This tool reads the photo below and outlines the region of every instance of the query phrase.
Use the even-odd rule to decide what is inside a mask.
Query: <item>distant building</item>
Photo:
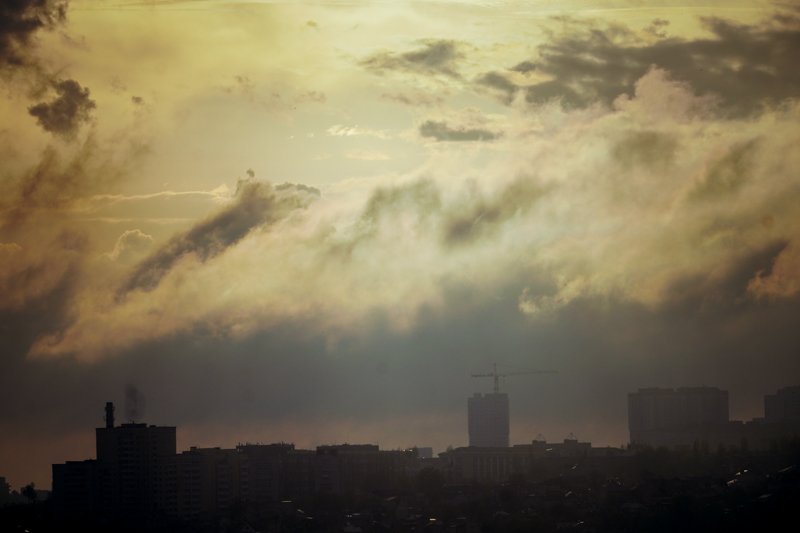
[[[99,510],[99,482],[97,461],[93,460],[69,461],[63,464],[52,464],[53,483],[52,488],[54,510],[58,516],[76,519],[83,519],[93,517]]]
[[[322,494],[354,495],[357,491],[372,488],[390,488],[396,486],[398,482],[416,469],[417,457],[414,450],[379,450],[378,445],[366,444],[343,444],[316,447],[317,484],[316,491]]]
[[[6,504],[10,499],[11,494],[10,493],[10,486],[7,482],[5,477],[0,476],[0,506]]]
[[[241,470],[242,496],[243,500],[256,506],[261,507],[289,496],[285,489],[287,474],[288,456],[294,452],[294,444],[276,443],[274,444],[247,444],[238,446],[236,452],[241,456],[240,463]],[[311,483],[308,479],[301,480],[300,477],[306,477],[298,471],[298,479],[293,480],[299,485]]]
[[[628,410],[630,441],[632,445],[641,445],[673,447],[692,446],[697,437],[709,431],[715,433],[729,423],[728,392],[714,387],[688,387],[675,389],[653,388],[640,389],[636,392],[628,394]]]
[[[174,498],[166,498],[171,503],[166,510],[172,515],[185,519],[214,515],[225,511],[241,498],[241,455],[237,450],[214,448],[192,448],[174,457]]]
[[[766,395],[764,399],[765,405],[765,422],[800,421],[800,386],[793,386],[780,389],[773,395]]]
[[[433,459],[433,447],[415,447],[417,453],[417,457],[421,459]]]
[[[631,446],[665,447],[671,449],[693,449],[701,452],[722,449],[746,449],[756,451],[775,450],[790,441],[800,439],[800,386],[782,388],[774,394],[764,396],[765,416],[748,422],[728,420],[728,392],[711,387],[668,389],[651,388],[628,394],[628,411]]]
[[[176,428],[133,423],[113,427],[97,428],[96,433],[97,463],[99,470],[103,507],[115,516],[128,516],[140,518],[144,515],[155,514],[174,505],[170,498],[175,494],[170,485],[174,483],[174,472],[169,468],[176,453]]]
[[[509,415],[509,399],[507,394],[495,392],[486,394],[476,393],[468,399],[468,431],[470,447],[508,447],[510,430]]]
[[[568,438],[560,443],[548,443],[542,440],[535,440],[528,444],[516,444],[511,447],[462,447],[447,451],[439,454],[441,468],[450,482],[457,483],[472,482],[495,483],[508,481],[512,476],[519,475],[530,478],[547,471],[568,465],[572,469],[579,462],[592,464],[595,469],[600,465],[626,456],[631,453],[619,448],[593,448],[589,442],[581,442],[573,438]]]
[[[106,406],[106,427],[96,429],[96,447],[97,459],[93,460],[53,465],[53,490],[54,508],[74,515],[73,509],[97,509],[96,515],[111,519],[138,522],[148,521],[175,506],[175,480],[176,428],[132,423],[114,426],[114,405],[109,402]]]

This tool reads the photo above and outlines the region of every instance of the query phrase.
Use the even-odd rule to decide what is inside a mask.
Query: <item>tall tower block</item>
[[[495,392],[486,394],[476,393],[468,399],[468,422],[469,446],[482,447],[509,447],[509,435],[510,431],[509,416],[509,399],[506,393]]]

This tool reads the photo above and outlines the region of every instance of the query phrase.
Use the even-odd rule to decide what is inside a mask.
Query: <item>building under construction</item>
[[[498,392],[484,394],[476,393],[468,399],[468,423],[469,447],[508,447],[510,442],[509,438],[510,432],[509,405],[509,399],[507,394]]]
[[[497,372],[497,365],[495,364],[492,372],[484,374],[472,374],[472,377],[489,377],[493,379],[493,392],[484,394],[476,393],[468,399],[468,425],[469,447],[478,447],[506,448],[510,446],[510,406],[508,394],[499,392],[500,379],[509,376],[536,374],[548,374],[556,372],[549,370],[535,370],[505,373],[501,374]]]

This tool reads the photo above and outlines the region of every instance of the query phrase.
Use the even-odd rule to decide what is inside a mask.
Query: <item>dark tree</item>
[[[21,490],[21,494],[32,503],[36,503],[35,502],[37,498],[37,493],[35,488],[35,484],[32,482],[24,486]]]

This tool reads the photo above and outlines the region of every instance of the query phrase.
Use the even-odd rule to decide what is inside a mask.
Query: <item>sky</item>
[[[303,448],[332,443],[378,443],[382,448],[466,446],[466,398],[493,385],[472,373],[556,370],[557,374],[517,375],[500,383],[511,399],[511,442],[559,441],[571,434],[599,446],[627,443],[627,394],[641,387],[714,386],[729,390],[731,418],[745,420],[763,415],[763,395],[800,382],[800,74],[800,10],[793,2],[469,1],[318,2],[74,0],[5,0],[0,7],[0,422],[0,472],[15,488],[31,481],[49,488],[52,463],[94,457],[94,428],[102,425],[104,402],[114,401],[124,422],[126,389],[141,397],[137,421],[178,427],[178,448],[286,441]]]

